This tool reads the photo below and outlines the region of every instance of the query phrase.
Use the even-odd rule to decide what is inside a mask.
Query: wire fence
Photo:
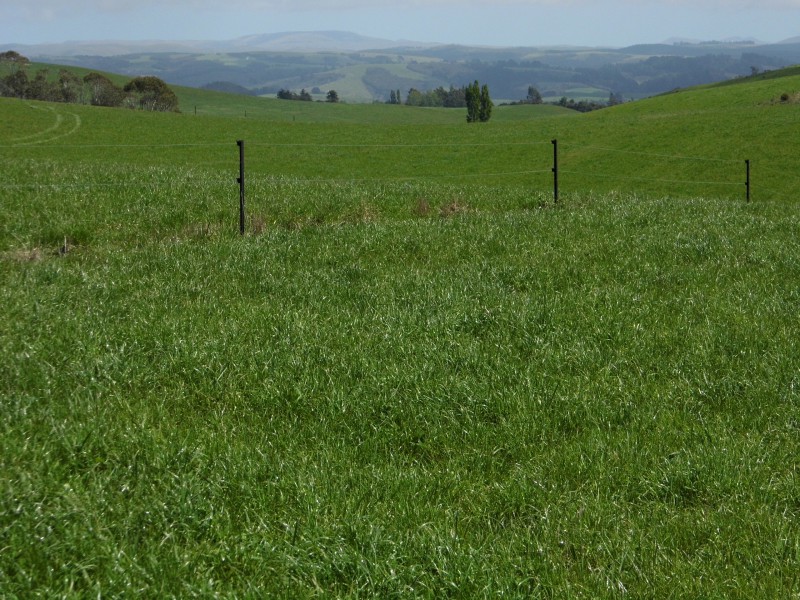
[[[430,169],[426,173],[399,174],[369,169],[369,174],[359,175],[347,160],[356,161],[353,151],[368,153],[372,159],[380,151],[414,151],[425,162],[425,150],[482,151],[500,148],[533,149],[556,145],[556,140],[549,141],[453,143],[449,142],[414,143],[307,143],[255,141],[247,143],[249,158],[256,153],[255,172],[272,178],[289,177],[296,183],[345,183],[349,184],[462,180],[525,183],[526,178],[538,177],[535,186],[541,190],[547,187],[541,176],[553,176],[555,200],[561,187],[573,180],[577,185],[570,190],[579,192],[592,182],[608,183],[654,184],[664,186],[744,188],[749,201],[751,184],[749,161],[702,156],[690,156],[602,146],[570,144],[558,146],[551,165],[544,153],[525,155],[533,167],[463,171],[448,163],[447,151],[428,155]],[[181,161],[167,155],[170,150],[183,151],[184,167],[225,170],[197,185],[231,185],[235,183],[236,162],[231,151],[233,144],[221,142],[149,144],[41,144],[42,140],[24,140],[17,143],[0,145],[0,157],[7,152],[14,152],[14,159],[36,159],[36,149],[57,150],[72,155],[85,151],[100,151],[112,160],[115,153],[133,152],[138,157],[147,156],[138,166],[154,167],[161,163],[179,168]],[[26,182],[0,181],[0,190],[92,188],[149,188],[170,185],[168,181],[143,181],[140,177],[114,181],[46,181],[46,174]],[[622,162],[610,159],[610,155],[634,156],[660,162],[668,161],[716,165],[717,178],[684,176],[696,173],[697,169],[670,169],[676,177],[650,176],[628,172]],[[298,173],[296,168],[284,170],[288,160],[278,161],[274,159],[288,150],[299,150],[304,156],[322,155],[305,168],[317,168],[324,162],[326,167],[313,176]],[[763,170],[785,177],[784,171],[763,166]],[[202,158],[193,161],[191,155],[194,150],[202,150]],[[341,155],[331,156],[338,150],[348,151]],[[655,167],[654,172],[664,171],[664,167]],[[191,182],[182,181],[180,185],[191,186]],[[113,169],[109,169],[108,177],[114,176]]]

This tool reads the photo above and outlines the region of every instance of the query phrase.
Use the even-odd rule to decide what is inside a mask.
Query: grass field
[[[182,115],[168,115],[0,100],[0,306],[0,595],[7,597],[285,597],[796,598],[800,592],[800,351],[800,212],[796,198],[797,106],[775,103],[781,93],[798,91],[800,77],[787,77],[679,93],[584,115],[536,107],[501,107],[489,124],[468,127],[461,113],[400,107],[282,103],[184,91]],[[238,236],[237,138],[246,140],[248,235]],[[562,198],[552,201],[552,138],[559,139]],[[753,201],[744,202],[744,163],[753,160]],[[210,108],[195,115],[185,107],[188,97]]]

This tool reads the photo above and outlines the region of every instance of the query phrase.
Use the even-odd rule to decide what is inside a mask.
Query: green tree
[[[73,103],[83,102],[83,86],[80,78],[72,72],[62,68],[59,73],[58,82],[59,92],[62,102]]]
[[[57,84],[49,79],[49,69],[41,69],[36,74],[34,78],[30,83],[27,90],[26,97],[37,100],[54,102],[60,100],[61,96]]]
[[[27,97],[28,90],[30,82],[27,73],[24,69],[19,69],[2,79],[2,95],[17,98],[23,99]]]
[[[12,70],[12,73],[24,68],[30,64],[30,60],[24,56],[14,51],[9,51],[0,53],[0,63],[4,63],[11,66]]]
[[[484,84],[481,89],[480,96],[480,105],[478,118],[482,122],[487,122],[490,120],[494,106],[490,96],[488,85]]]
[[[29,78],[25,69],[30,63],[29,59],[14,51],[0,52],[0,65],[8,69],[9,74],[0,80],[0,96],[21,98],[22,99],[28,97],[28,91],[30,83]]]
[[[327,93],[326,100],[327,102],[332,103],[337,103],[339,102],[339,98],[338,94],[335,90],[331,90]]]
[[[117,107],[121,105],[125,98],[125,92],[117,86],[105,76],[95,72],[86,75],[83,80],[88,88],[90,104],[96,106]]]
[[[491,117],[492,111],[494,106],[490,96],[488,85],[482,85],[476,80],[465,88],[465,96],[467,111],[467,122],[471,123],[476,122],[487,122]]]
[[[423,95],[420,91],[415,88],[410,88],[407,94],[406,99],[406,105],[413,106],[424,106],[424,99]]]
[[[152,76],[136,77],[122,88],[126,93],[130,94],[134,101],[141,109],[146,110],[164,112],[179,112],[178,107],[178,99],[174,92],[168,87],[166,83],[159,78]]]
[[[480,113],[481,97],[480,85],[477,80],[465,87],[465,97],[467,112],[467,122],[472,123],[478,121]]]
[[[462,108],[466,106],[466,93],[464,87],[456,88],[451,85],[448,91],[441,88],[442,106],[449,108]]]
[[[533,86],[529,86],[526,101],[531,104],[542,104],[543,100],[541,94],[537,88]]]

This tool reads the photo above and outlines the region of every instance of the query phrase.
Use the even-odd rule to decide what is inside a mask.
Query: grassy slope
[[[548,107],[497,107],[492,122],[483,126],[465,127],[463,110],[424,110],[382,105],[330,105],[233,96],[185,88],[178,89],[184,114],[179,117],[114,113],[98,118],[98,112],[78,107],[55,107],[58,111],[85,116],[86,122],[110,120],[108,143],[168,143],[172,141],[233,144],[237,138],[265,146],[249,154],[249,163],[254,171],[280,175],[316,175],[346,179],[370,177],[414,177],[421,173],[452,177],[481,177],[488,183],[522,184],[538,192],[550,189],[552,158],[551,139],[559,138],[562,191],[628,191],[646,194],[679,194],[739,198],[744,195],[745,159],[751,159],[754,198],[792,200],[797,183],[791,146],[786,140],[796,123],[796,107],[773,102],[784,92],[800,88],[797,75],[730,86],[712,87],[658,97],[584,115]],[[329,149],[331,144],[362,144],[421,145],[440,142],[440,148],[421,149],[367,149],[370,162],[353,153]],[[225,161],[229,151],[221,149],[215,154],[194,149],[169,151],[167,161],[217,162]],[[93,123],[64,140],[84,144],[96,136]],[[147,158],[157,161],[165,152],[158,149]],[[94,151],[75,149],[76,160]],[[520,175],[493,177],[492,173],[524,173]],[[291,143],[303,145],[294,149],[276,145]],[[496,144],[484,148],[473,144]]]
[[[271,100],[246,117],[167,115],[0,101],[1,226],[0,365],[0,588],[6,596],[126,594],[132,588],[151,596],[303,596],[722,597],[790,597],[799,590],[798,385],[798,213],[792,176],[797,108],[769,103],[798,78],[677,94],[584,116],[541,112],[535,107],[506,107],[486,126],[468,127],[456,113],[377,106],[291,105]],[[623,178],[672,179],[673,158],[664,166],[653,153],[739,160],[745,149],[761,152],[755,167],[788,170],[761,185],[751,205],[709,186],[663,185]],[[237,138],[247,139],[249,236],[235,236]],[[489,175],[549,168],[551,136],[560,138],[566,196],[557,207],[548,199],[549,174]],[[601,167],[617,176],[610,181],[586,174]]]

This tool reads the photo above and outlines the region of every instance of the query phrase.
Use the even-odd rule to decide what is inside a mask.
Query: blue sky
[[[613,0],[607,3],[594,0],[161,0],[0,0],[0,44],[101,40],[223,40],[253,34],[293,31],[339,30],[390,39],[502,46],[571,45],[622,46],[677,37],[706,40],[750,36],[769,43],[800,36],[800,0]]]

